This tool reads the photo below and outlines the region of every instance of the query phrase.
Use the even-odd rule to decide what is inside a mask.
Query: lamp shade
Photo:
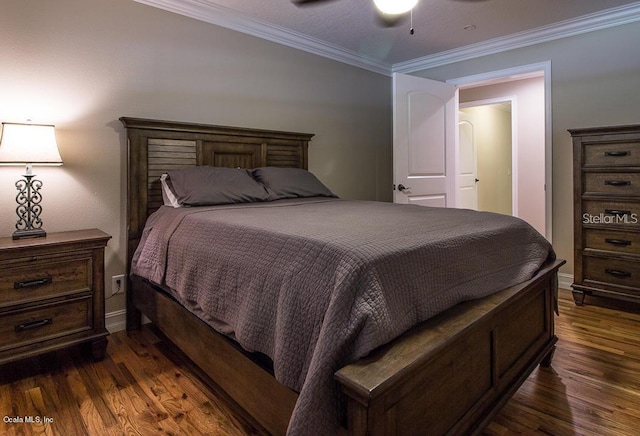
[[[382,13],[390,15],[396,15],[405,13],[413,9],[418,2],[418,0],[373,0],[376,6]]]
[[[55,136],[54,125],[10,123],[2,123],[2,136],[0,140],[0,165],[23,165],[27,164],[40,165],[62,165],[62,160],[58,148]]]

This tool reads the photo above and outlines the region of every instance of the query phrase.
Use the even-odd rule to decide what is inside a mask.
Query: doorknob
[[[475,181],[476,183],[480,181],[479,180],[478,178],[475,178]]]
[[[410,187],[406,187],[402,184],[399,184],[398,186],[398,190],[401,192],[405,192],[403,191],[408,190],[412,189]]]

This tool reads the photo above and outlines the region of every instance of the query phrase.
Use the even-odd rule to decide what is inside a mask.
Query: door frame
[[[517,104],[517,96],[505,96],[495,98],[459,103],[459,109],[471,107],[483,106],[507,102],[511,103],[511,179],[512,177],[511,186],[512,207],[511,214],[516,217],[519,217],[518,210],[518,164],[518,157]]]
[[[542,75],[544,79],[545,107],[545,236],[547,240],[552,241],[552,193],[553,189],[552,178],[552,166],[553,162],[552,149],[552,119],[551,76],[551,60],[537,63],[515,67],[462,77],[447,80],[446,83],[454,85],[461,89],[469,88],[538,76]]]

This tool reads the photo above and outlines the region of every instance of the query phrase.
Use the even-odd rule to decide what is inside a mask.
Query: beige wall
[[[256,38],[126,0],[4,0],[0,9],[0,122],[21,122],[30,117],[35,122],[55,124],[64,167],[35,169],[43,183],[44,227],[48,232],[97,227],[113,235],[106,252],[106,277],[124,273],[125,245],[124,215],[126,142],[119,116],[128,116],[315,133],[310,148],[310,169],[341,197],[391,201],[392,174],[390,78]],[[15,182],[24,170],[17,167],[0,167],[0,236],[10,236],[15,226]],[[125,308],[122,295],[107,301],[107,312]]]
[[[567,263],[561,271],[567,273],[573,273],[572,185],[572,161],[571,138],[566,129],[572,128],[640,123],[638,112],[640,105],[640,60],[638,45],[640,38],[640,22],[624,25],[494,55],[479,58],[413,73],[416,75],[441,81],[551,60],[553,169],[553,243],[559,257],[566,259]]]

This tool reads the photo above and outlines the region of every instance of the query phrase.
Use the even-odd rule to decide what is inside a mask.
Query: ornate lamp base
[[[46,234],[45,230],[41,229],[18,230],[15,231],[12,235],[12,239],[16,240],[17,239],[36,238],[40,237],[44,237],[47,235]]]
[[[18,218],[16,225],[16,231],[12,234],[12,239],[35,238],[46,236],[46,232],[42,228],[42,221],[39,216],[42,211],[40,203],[42,199],[40,192],[39,192],[42,185],[41,181],[35,179],[29,164],[24,179],[16,181],[16,186],[19,192],[16,198],[18,205],[16,211]]]

